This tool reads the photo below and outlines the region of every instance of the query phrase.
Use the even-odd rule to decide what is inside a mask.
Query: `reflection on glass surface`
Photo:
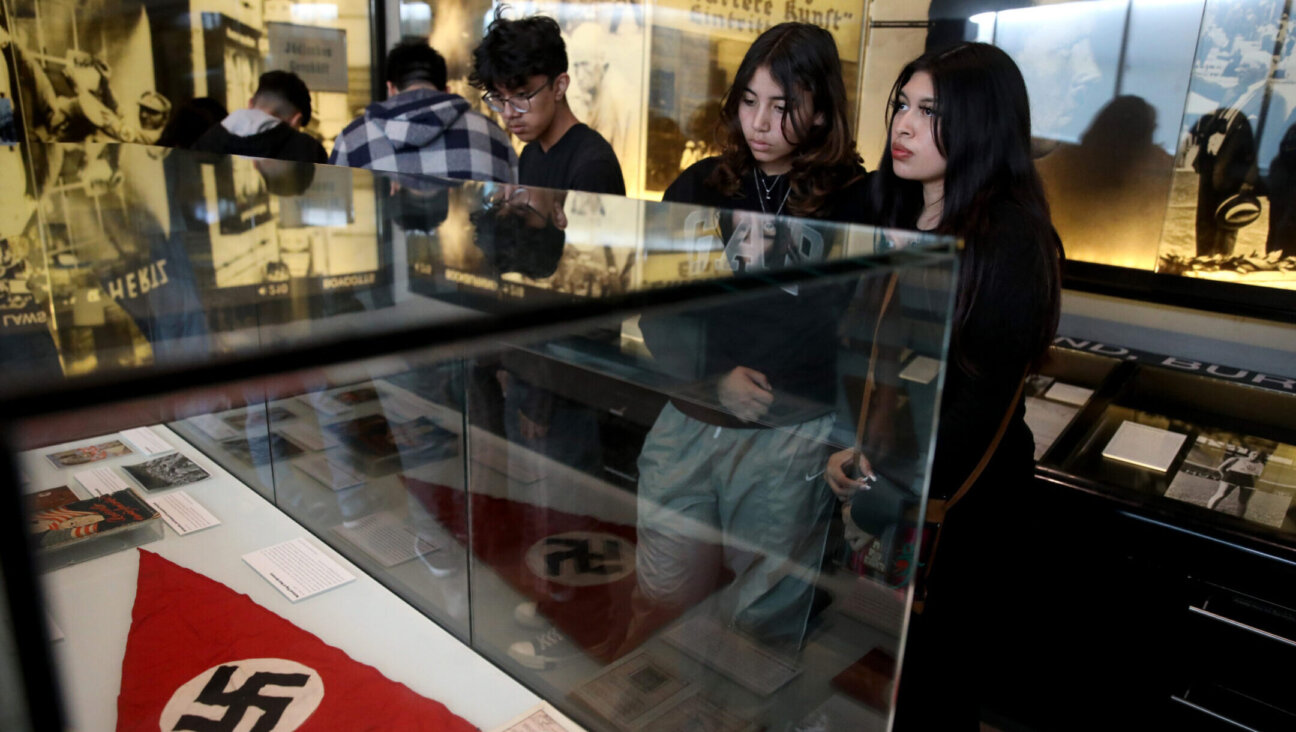
[[[1011,54],[1023,71],[1031,101],[1037,163],[1049,195],[1055,223],[1071,259],[1239,283],[1291,289],[1296,277],[1291,175],[1295,92],[1289,77],[1294,41],[1284,4],[1275,0],[1097,0],[1046,4],[972,14],[952,3],[933,3],[927,47],[968,39],[994,43]],[[870,37],[871,67],[882,68],[893,61],[887,47],[889,27]]]
[[[4,358],[19,377],[38,380],[148,366],[178,366],[221,355],[264,351],[270,341],[300,344],[336,339],[353,328],[391,330],[402,324],[482,317],[480,313],[448,310],[394,288],[398,279],[416,293],[445,301],[493,300],[492,315],[530,308],[542,300],[562,303],[650,290],[672,282],[715,279],[740,271],[749,257],[731,252],[752,228],[750,221],[712,251],[716,214],[615,197],[377,175],[366,171],[124,145],[85,143],[3,148],[0,154],[11,196],[4,222],[5,337],[24,346],[6,350]],[[792,225],[800,238],[775,264],[800,268],[821,257],[837,258],[874,251],[878,237],[841,227]],[[366,314],[386,310],[392,317],[366,321]],[[673,235],[678,228],[691,232],[686,240]]]
[[[125,385],[152,365],[176,367],[318,344],[340,344],[331,356],[230,384],[199,383],[182,393],[31,418],[21,425],[28,493],[63,485],[84,489],[47,456],[84,449],[144,493],[180,487],[224,521],[203,534],[234,557],[300,525],[406,602],[596,730],[642,724],[671,728],[699,719],[780,727],[843,713],[851,729],[887,721],[917,548],[916,511],[923,500],[954,277],[953,241],[929,235],[500,184],[466,183],[126,146],[52,145],[21,149],[13,169],[27,181],[7,241],[22,241],[23,277],[41,319],[3,339],[45,339],[45,351],[4,349],[6,375],[20,375],[44,357],[42,388],[55,390],[61,378],[93,373]],[[886,486],[840,505],[821,478],[826,455],[853,445],[867,452]],[[164,471],[136,451],[94,451],[124,428],[149,424],[178,454]],[[370,354],[346,339],[431,325],[458,326],[446,342],[393,341]],[[95,693],[65,667],[74,719],[92,718]],[[76,591],[65,572],[46,574],[53,598]],[[91,619],[71,612],[66,627],[71,649]],[[180,548],[187,539],[167,532],[157,547]],[[128,565],[130,551],[95,560]]]

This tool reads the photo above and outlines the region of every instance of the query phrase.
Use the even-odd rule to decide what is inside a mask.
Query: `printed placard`
[[[323,552],[312,545],[304,538],[298,538],[243,555],[242,559],[290,601],[296,602],[353,581],[355,577]]]
[[[294,461],[293,466],[312,478],[329,487],[336,492],[361,485],[366,482],[366,478],[349,466],[321,454],[313,454]]]
[[[131,483],[124,477],[119,474],[110,467],[101,467],[74,474],[74,479],[92,496],[100,496],[131,488]]]
[[[393,513],[385,511],[333,527],[333,531],[361,549],[385,567],[389,568],[436,550],[438,546],[420,538],[410,526]]]
[[[900,371],[899,378],[923,384],[928,384],[938,375],[940,367],[940,361],[926,356],[918,355]]]
[[[495,728],[490,732],[585,732],[585,729],[572,721],[547,702],[541,703],[519,716],[501,726]]]
[[[766,696],[776,691],[800,673],[800,669],[746,638],[729,629],[712,617],[699,615],[677,624],[662,636],[667,642],[754,692]]]
[[[166,524],[179,535],[184,535],[221,524],[218,519],[189,495],[181,490],[166,495],[146,500],[160,515]]]
[[[323,431],[318,425],[302,421],[297,421],[276,428],[277,432],[310,451],[318,451],[327,449],[341,445],[338,440],[332,433]]]
[[[214,440],[221,441],[239,437],[240,433],[236,431],[229,425],[212,413],[188,418],[186,421]]]
[[[140,454],[145,456],[170,452],[176,449],[161,436],[148,427],[141,427],[120,431],[121,437],[131,444]]]
[[[1091,389],[1056,381],[1045,393],[1044,398],[1077,406],[1083,406],[1093,394],[1093,390]]]

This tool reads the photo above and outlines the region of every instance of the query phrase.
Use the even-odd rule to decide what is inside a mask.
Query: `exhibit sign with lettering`
[[[864,21],[863,4],[840,0],[663,0],[654,6],[654,25],[715,37],[728,37],[750,43],[761,33],[777,24],[788,21],[805,22],[823,27],[831,33],[836,41],[840,58],[844,63],[858,61],[860,54],[860,42]]]
[[[284,70],[298,74],[312,92],[348,92],[348,79],[346,57],[346,34],[344,30],[306,26],[269,21],[266,25],[269,44],[266,65],[267,70]]]

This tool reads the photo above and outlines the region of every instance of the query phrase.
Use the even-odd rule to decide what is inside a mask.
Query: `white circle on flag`
[[[633,573],[635,568],[635,546],[633,542],[608,533],[579,531],[571,531],[548,536],[535,543],[528,549],[525,559],[528,569],[540,578],[567,586],[591,586],[615,582]]]
[[[159,719],[160,729],[164,732],[173,732],[185,716],[208,720],[204,728],[233,732],[249,732],[264,717],[274,720],[273,726],[263,728],[270,732],[290,732],[301,726],[319,706],[324,696],[324,686],[321,676],[311,668],[291,660],[272,658],[255,658],[227,662],[213,666],[178,688],[167,703]],[[183,729],[196,729],[191,724]]]

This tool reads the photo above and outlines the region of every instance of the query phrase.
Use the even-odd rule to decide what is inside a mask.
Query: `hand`
[[[824,475],[830,487],[839,500],[848,501],[858,490],[868,490],[874,475],[869,461],[861,454],[852,449],[844,449],[832,454],[828,459]],[[857,456],[859,463],[857,472],[853,463]],[[861,476],[857,478],[851,477],[852,474]]]
[[[722,405],[733,414],[744,421],[755,421],[765,415],[773,401],[772,387],[765,375],[753,369],[740,366],[732,370],[721,379],[717,388],[719,399]]]
[[[523,438],[529,441],[534,441],[542,439],[546,436],[549,428],[549,426],[529,419],[520,408],[518,412],[519,425]]]

